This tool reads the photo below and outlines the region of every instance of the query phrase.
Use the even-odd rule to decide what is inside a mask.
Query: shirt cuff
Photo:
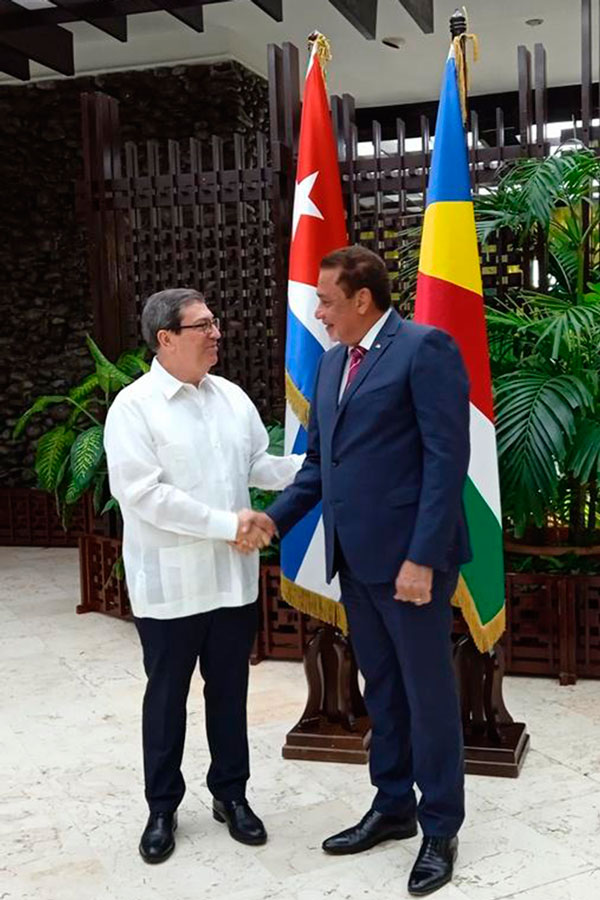
[[[238,517],[236,513],[226,511],[212,510],[209,515],[208,528],[209,537],[213,539],[218,539],[230,541],[235,541],[238,528]]]

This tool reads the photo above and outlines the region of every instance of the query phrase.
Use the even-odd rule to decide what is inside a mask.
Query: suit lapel
[[[357,373],[349,387],[345,391],[337,409],[336,424],[346,406],[390,346],[402,322],[401,317],[393,310],[358,369]],[[337,384],[339,393],[339,380]]]
[[[325,406],[326,420],[333,425],[337,412],[338,400],[340,385],[347,357],[347,349],[344,345],[340,345],[331,352],[331,356],[327,378],[328,382],[327,389],[324,393],[324,397],[323,401]]]

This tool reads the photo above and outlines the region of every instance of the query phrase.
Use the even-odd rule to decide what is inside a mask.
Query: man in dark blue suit
[[[320,357],[309,424],[307,458],[295,480],[267,511],[282,536],[322,499],[328,582],[338,573],[355,655],[365,680],[365,700],[373,725],[370,755],[371,780],[377,790],[372,807],[357,825],[325,840],[323,850],[334,855],[361,852],[384,840],[415,836],[417,817],[423,832],[422,845],[409,879],[410,894],[428,894],[451,879],[458,841],[456,836],[464,818],[464,771],[461,721],[451,658],[451,598],[457,583],[459,566],[470,559],[470,546],[461,498],[469,461],[469,384],[460,353],[451,337],[441,330],[405,321],[391,307],[390,285],[384,261],[364,247],[345,247],[322,260],[316,314],[338,345]],[[417,807],[414,789],[415,782],[423,794]]]

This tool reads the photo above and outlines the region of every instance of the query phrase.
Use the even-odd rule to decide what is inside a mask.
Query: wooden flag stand
[[[349,641],[330,624],[319,628],[307,646],[304,656],[304,664],[308,687],[308,699],[303,715],[294,728],[287,735],[282,752],[285,759],[304,759],[331,762],[364,763],[368,762],[368,750],[370,739],[370,723],[359,687],[357,668]]]
[[[285,759],[303,759],[330,762],[367,763],[370,738],[370,723],[358,683],[358,671],[348,639],[330,625],[325,625],[315,633],[305,652],[304,663],[308,687],[308,700],[302,717],[287,735],[282,752]],[[460,634],[454,641],[454,661],[460,696],[465,746],[466,773],[517,778],[524,762],[530,740],[524,723],[515,723],[506,708],[503,698],[504,655],[500,644],[489,654],[480,654],[469,635]]]
[[[465,747],[466,774],[478,774],[505,777],[518,777],[531,742],[524,723],[516,723],[506,708],[503,698],[504,652],[501,644],[497,644],[492,652],[483,654],[478,651],[471,637],[467,634],[458,636],[454,645],[454,661],[460,697]]]

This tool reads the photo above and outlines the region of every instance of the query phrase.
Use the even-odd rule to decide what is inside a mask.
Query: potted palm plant
[[[600,543],[598,509],[598,478],[600,471],[600,281],[598,181],[600,177],[600,160],[592,151],[566,146],[547,158],[519,160],[502,173],[496,186],[477,200],[478,232],[483,245],[493,243],[505,229],[523,252],[532,247],[543,248],[541,262],[529,288],[511,291],[503,297],[488,296],[488,328],[496,401],[497,428],[503,510],[515,538],[536,534],[540,543],[568,543],[577,548]]]
[[[478,197],[476,208],[479,236],[485,249],[506,238],[522,255],[523,287],[503,294],[488,293],[488,329],[495,401],[502,501],[505,524],[508,617],[507,670],[527,674],[558,674],[562,683],[573,683],[577,675],[600,676],[600,642],[596,626],[600,585],[600,522],[598,506],[598,482],[600,471],[600,307],[599,202],[600,160],[593,152],[572,144],[545,158],[519,160],[501,172],[496,185]]]

